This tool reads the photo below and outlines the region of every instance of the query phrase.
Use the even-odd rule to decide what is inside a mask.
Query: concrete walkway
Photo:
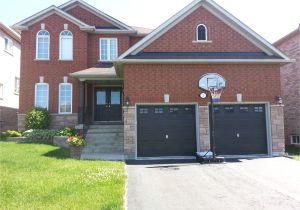
[[[247,210],[279,210],[300,209],[300,162],[286,158],[259,158],[261,159],[242,160],[220,164],[201,165],[197,163],[178,163],[152,164],[142,163],[138,165],[130,164],[127,165],[128,180],[127,187],[127,208],[130,210],[171,210],[199,209],[204,210],[208,209],[215,210],[221,209],[224,210],[228,209]]]

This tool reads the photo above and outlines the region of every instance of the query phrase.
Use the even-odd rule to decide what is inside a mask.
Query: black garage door
[[[264,104],[245,104],[241,105],[214,105],[214,116],[215,138],[216,154],[221,155],[237,155],[260,154],[267,154],[267,144],[266,127],[265,108]]]
[[[195,106],[189,105],[167,105],[157,106],[159,105],[151,106],[144,105],[137,107],[137,157],[142,157],[174,156],[194,156],[196,151],[196,133]]]

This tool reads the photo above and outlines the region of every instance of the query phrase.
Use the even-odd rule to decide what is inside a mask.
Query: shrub
[[[33,108],[33,109],[26,113],[25,120],[25,128],[28,129],[46,129],[49,127],[50,121],[50,117],[48,112],[47,109],[43,108]]]
[[[26,136],[33,140],[51,140],[55,135],[57,131],[57,130],[41,129],[38,129],[34,130],[30,131],[32,132],[28,132],[24,135]]]
[[[18,131],[12,130],[8,130],[5,132],[3,132],[4,136],[7,137],[21,137],[22,135],[22,133]]]
[[[60,129],[59,129],[57,133],[55,134],[58,136],[74,136],[78,134],[78,132],[75,128],[65,127]]]
[[[68,144],[69,144],[73,146],[83,146],[85,145],[85,141],[83,137],[84,136],[70,136],[70,138],[69,136],[67,140]]]

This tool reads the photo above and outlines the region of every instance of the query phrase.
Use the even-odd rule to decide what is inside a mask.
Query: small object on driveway
[[[225,158],[220,156],[217,156],[213,157],[212,155],[208,155],[207,156],[208,152],[204,155],[201,155],[198,151],[196,154],[196,158],[197,162],[201,163],[199,164],[212,163],[223,163],[225,162]]]

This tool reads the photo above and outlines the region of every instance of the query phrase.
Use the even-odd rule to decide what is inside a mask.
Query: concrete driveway
[[[126,196],[127,208],[130,210],[155,210],[196,209],[207,210],[205,209],[218,210],[234,209],[241,210],[260,210],[264,209],[271,210],[279,210],[300,209],[300,161],[280,157],[278,158],[242,159],[232,162],[228,162],[224,164],[217,164],[201,165],[195,162],[189,163],[164,163],[150,164],[146,162],[136,163],[127,165],[128,180]]]

